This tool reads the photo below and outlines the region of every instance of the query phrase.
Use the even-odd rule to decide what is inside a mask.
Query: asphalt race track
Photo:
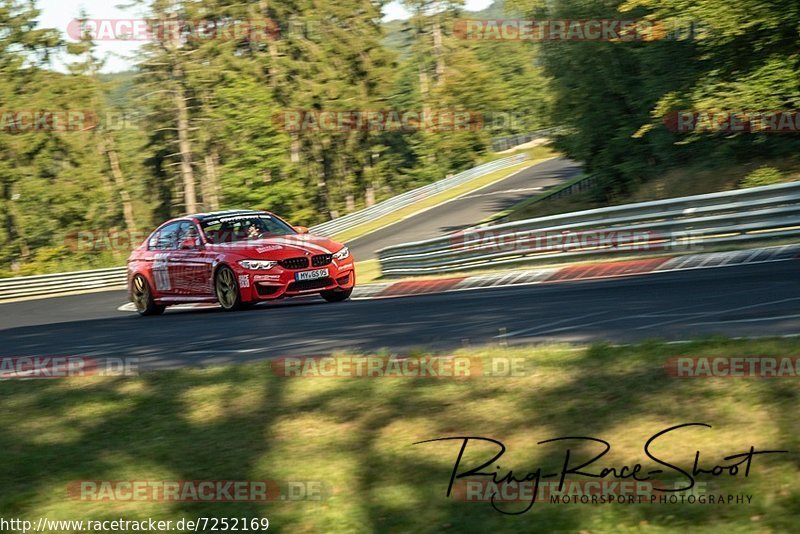
[[[464,228],[473,225],[492,214],[504,210],[517,203],[574,177],[581,172],[581,167],[573,161],[562,158],[554,158],[524,169],[508,178],[454,200],[435,207],[357,239],[351,240],[347,243],[357,260],[362,261],[376,257],[376,251],[387,246],[430,238]]]
[[[449,350],[469,344],[559,341],[582,342],[596,341],[623,342],[654,338],[681,340],[712,334],[739,336],[793,335],[800,331],[800,260],[654,274],[614,279],[467,291],[426,296],[363,300],[332,304],[317,299],[261,305],[250,311],[227,313],[216,309],[196,310],[168,310],[164,316],[145,318],[115,309],[127,301],[125,292],[112,291],[0,305],[0,339],[4,356],[45,356],[138,357],[140,367],[153,369],[192,365],[208,365],[256,360],[278,356],[324,355],[337,350],[355,349],[364,352],[387,348],[399,355],[413,349]]]

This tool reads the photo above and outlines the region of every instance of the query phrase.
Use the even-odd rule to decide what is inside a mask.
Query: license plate
[[[296,281],[316,280],[317,279],[328,277],[329,273],[329,269],[320,269],[318,270],[307,271],[301,272],[296,272],[295,277]]]

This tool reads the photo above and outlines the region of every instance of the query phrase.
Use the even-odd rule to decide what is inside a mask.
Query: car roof
[[[234,216],[259,215],[269,214],[268,212],[261,210],[248,210],[241,209],[237,210],[225,210],[210,212],[191,214],[193,215],[187,215],[186,218],[193,218],[201,221],[223,217]]]

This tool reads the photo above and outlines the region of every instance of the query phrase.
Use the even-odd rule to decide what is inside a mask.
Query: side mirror
[[[305,234],[309,233],[309,229],[307,227],[301,226],[294,226],[294,229],[300,234]]]

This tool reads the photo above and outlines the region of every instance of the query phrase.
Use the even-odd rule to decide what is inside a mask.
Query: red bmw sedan
[[[346,300],[351,294],[355,284],[354,260],[347,247],[328,238],[310,235],[307,228],[293,226],[268,211],[232,210],[191,215],[164,222],[128,258],[128,283],[130,298],[141,315],[160,315],[168,305],[191,302],[218,302],[224,310],[233,311],[262,301],[301,295],[318,294],[331,303]]]

